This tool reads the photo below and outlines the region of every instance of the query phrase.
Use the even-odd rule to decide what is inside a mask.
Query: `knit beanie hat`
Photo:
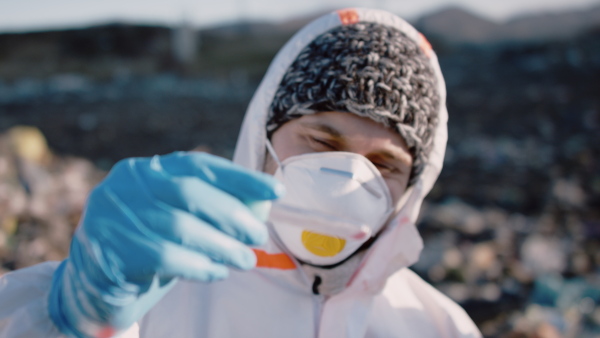
[[[267,121],[267,134],[269,138],[284,123],[304,115],[327,111],[347,112],[372,119],[398,132],[406,142],[413,158],[413,166],[409,184],[413,184],[423,169],[433,145],[433,134],[438,121],[439,96],[436,76],[427,56],[415,42],[397,29],[379,24],[359,22],[354,24],[337,27],[319,36],[303,49],[287,71],[274,95]]]

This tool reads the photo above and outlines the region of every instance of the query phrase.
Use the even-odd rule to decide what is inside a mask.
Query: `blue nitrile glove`
[[[86,337],[110,336],[129,327],[146,313],[174,284],[178,277],[206,282],[223,279],[228,275],[228,266],[240,269],[252,269],[256,263],[256,258],[249,246],[264,244],[268,237],[267,227],[258,219],[265,220],[268,212],[268,201],[280,197],[284,187],[268,175],[247,170],[228,161],[208,154],[182,152],[150,158],[138,158],[123,160],[114,167],[106,179],[91,192],[79,227],[73,238],[70,255],[55,272],[49,299],[49,313],[56,326],[67,335]]]

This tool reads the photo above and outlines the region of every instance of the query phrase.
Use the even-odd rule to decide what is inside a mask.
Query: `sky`
[[[203,27],[240,20],[256,20],[281,21],[326,10],[348,7],[369,7],[389,10],[409,20],[444,7],[457,5],[492,20],[501,21],[517,15],[543,11],[557,11],[567,9],[580,9],[600,4],[600,0],[451,0],[304,0],[300,1],[286,0],[0,0],[0,32],[38,30],[85,26],[109,22],[126,22],[174,25],[185,19],[198,27]]]

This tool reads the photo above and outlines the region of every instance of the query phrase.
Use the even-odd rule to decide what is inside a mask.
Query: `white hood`
[[[392,14],[384,11],[358,8],[342,10],[325,15],[313,21],[293,36],[278,53],[272,62],[250,103],[239,135],[233,161],[252,170],[262,171],[266,146],[266,124],[268,111],[274,95],[285,73],[301,51],[317,37],[327,31],[342,25],[358,22],[373,22],[393,27],[404,33],[424,49],[437,76],[440,97],[439,121],[434,138],[434,146],[428,162],[418,180],[408,192],[406,204],[371,248],[349,286],[360,285],[372,292],[379,291],[387,278],[395,272],[416,262],[423,246],[422,240],[415,225],[423,199],[430,191],[442,168],[447,139],[447,112],[445,104],[446,94],[445,85],[436,56],[426,39],[407,22]]]

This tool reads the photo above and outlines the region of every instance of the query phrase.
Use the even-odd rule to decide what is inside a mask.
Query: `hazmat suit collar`
[[[317,37],[327,31],[342,25],[360,22],[373,22],[389,26],[397,29],[416,42],[428,56],[437,77],[438,88],[440,95],[440,103],[438,115],[439,121],[435,131],[433,148],[422,173],[408,194],[406,203],[368,251],[356,272],[347,285],[347,289],[366,292],[376,292],[382,288],[387,278],[397,271],[413,264],[417,261],[424,244],[415,225],[423,201],[437,179],[442,168],[447,139],[447,113],[445,101],[446,97],[445,85],[436,55],[423,35],[402,19],[386,11],[357,8],[352,8],[329,13],[315,20],[296,33],[276,55],[254,95],[247,110],[237,142],[233,161],[249,169],[262,171],[264,162],[267,136],[265,127],[269,108],[279,84],[287,70],[302,50]],[[273,242],[267,246],[272,247]]]

